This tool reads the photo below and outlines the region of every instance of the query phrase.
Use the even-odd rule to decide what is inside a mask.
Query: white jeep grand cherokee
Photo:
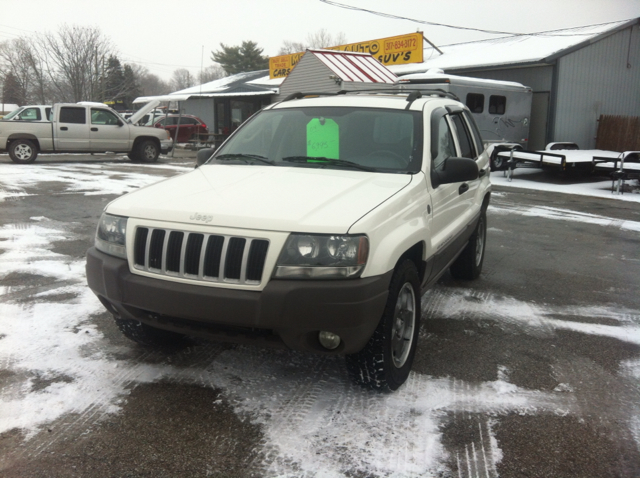
[[[349,372],[355,382],[374,389],[395,390],[408,378],[416,350],[421,312],[421,294],[448,269],[458,279],[476,279],[482,269],[486,234],[486,211],[490,197],[489,162],[474,121],[464,105],[437,92],[415,92],[408,94],[344,94],[306,98],[302,95],[268,106],[245,123],[216,151],[200,151],[197,169],[120,197],[106,207],[97,229],[95,244],[87,253],[87,283],[111,313],[124,334],[140,344],[156,346],[178,341],[186,336],[287,346],[292,349],[345,355]]]

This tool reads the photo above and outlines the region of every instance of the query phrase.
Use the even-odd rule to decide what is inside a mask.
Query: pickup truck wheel
[[[137,343],[148,347],[165,348],[179,346],[185,339],[184,335],[173,332],[155,328],[135,320],[115,318],[115,322],[122,333],[129,339]]]
[[[452,275],[455,279],[466,280],[473,280],[478,278],[482,269],[484,257],[486,241],[486,231],[487,227],[486,216],[486,212],[482,211],[476,228],[467,245],[461,254],[451,266],[450,271]]]
[[[136,153],[136,157],[145,162],[153,162],[157,161],[160,152],[158,146],[154,142],[150,140],[146,140],[139,143]]]
[[[32,141],[25,139],[19,139],[11,142],[9,149],[9,156],[13,162],[21,164],[26,164],[34,162],[38,154],[38,148]]]
[[[354,382],[367,388],[385,391],[393,391],[400,387],[407,379],[412,366],[417,344],[421,310],[420,283],[416,266],[411,260],[404,260],[395,270],[389,288],[389,294],[383,315],[373,335],[363,350],[355,354],[346,356],[347,369],[351,378]]]

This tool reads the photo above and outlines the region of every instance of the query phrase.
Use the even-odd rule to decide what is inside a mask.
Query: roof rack
[[[300,99],[305,97],[314,96],[330,96],[343,95],[348,92],[345,90],[341,90],[337,92],[299,92],[293,93],[289,95],[279,102],[286,102],[295,99]]]
[[[311,96],[333,96],[350,94],[369,93],[380,93],[393,94],[397,95],[402,94],[407,95],[407,102],[411,103],[417,99],[426,96],[431,96],[436,95],[440,97],[445,97],[460,101],[460,99],[454,94],[441,89],[433,88],[417,88],[403,89],[399,88],[379,88],[371,89],[349,90],[341,90],[337,92],[297,92],[289,95],[280,102],[286,102],[295,99],[299,99]]]

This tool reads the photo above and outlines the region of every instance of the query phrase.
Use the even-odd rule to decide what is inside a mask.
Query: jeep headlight
[[[274,276],[278,278],[301,279],[337,279],[356,278],[360,276],[366,264],[369,250],[368,238],[363,235],[324,235],[290,234],[279,257]]]
[[[102,252],[122,258],[126,258],[126,232],[127,218],[103,213],[101,217],[97,228],[95,240],[95,247]]]

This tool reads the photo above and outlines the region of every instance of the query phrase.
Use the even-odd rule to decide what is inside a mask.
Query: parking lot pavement
[[[342,360],[278,350],[194,341],[182,349],[149,351],[126,340],[85,284],[83,256],[92,243],[96,224],[103,207],[118,195],[193,168],[193,157],[161,158],[157,164],[134,164],[120,156],[44,156],[32,165],[13,165],[6,155],[0,155],[0,475],[4,477],[174,476],[401,477],[638,477],[640,456],[640,203],[496,185],[488,213],[488,240],[483,275],[470,284],[446,276],[424,296],[421,335],[414,371],[407,383],[394,394],[371,393],[349,384]]]

